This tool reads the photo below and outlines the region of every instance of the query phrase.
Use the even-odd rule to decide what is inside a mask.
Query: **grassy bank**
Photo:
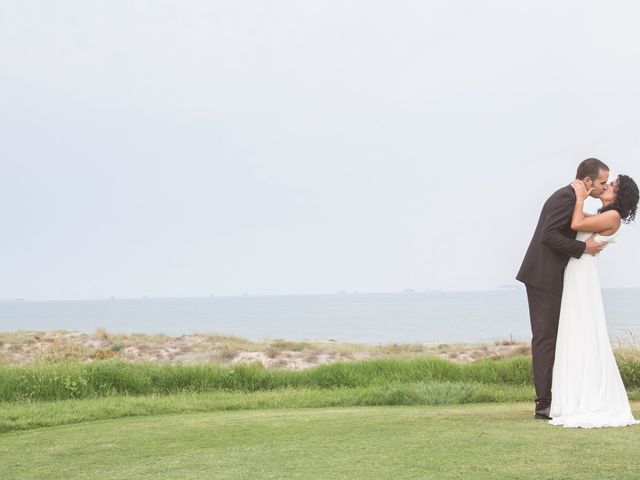
[[[529,356],[501,360],[486,360],[465,364],[432,358],[366,360],[355,362],[337,362],[300,371],[264,368],[260,364],[226,367],[215,364],[189,365],[108,360],[90,363],[78,362],[48,362],[26,365],[0,365],[0,432],[124,417],[247,409],[419,405],[433,405],[502,402],[532,402],[534,397]],[[629,356],[617,359],[631,400],[640,400],[640,362]]]
[[[45,362],[27,365],[0,365],[0,402],[48,401],[130,395],[163,395],[187,392],[214,392],[218,391],[245,392],[267,391],[288,388],[326,389],[343,388],[361,388],[399,383],[431,382],[476,383],[490,385],[530,386],[532,382],[531,361],[528,356],[500,360],[485,360],[467,364],[458,364],[450,361],[432,358],[366,360],[354,362],[337,362],[299,371],[279,369],[266,369],[258,364],[226,367],[215,364],[183,365],[143,362],[134,363],[111,360],[90,363],[76,362],[52,363]],[[626,388],[640,388],[640,361],[632,358],[619,358],[618,362]]]
[[[450,382],[417,382],[413,383],[396,383],[366,387],[321,389],[313,388],[288,388],[248,393],[223,391],[207,393],[181,393],[169,395],[123,396],[47,402],[4,403],[0,409],[0,432],[29,429],[90,421],[128,417],[236,410],[277,409],[287,409],[321,407],[381,406],[420,405],[450,405],[457,404],[531,401],[534,396],[533,388],[529,386]]]
[[[546,478],[579,479],[632,479],[640,477],[637,462],[637,427],[586,430],[557,427],[532,419],[529,403],[428,407],[367,407],[199,413],[131,418],[0,434],[0,469],[5,480],[122,478],[185,479],[215,478],[236,480],[261,478],[294,479],[445,479]],[[635,403],[631,405],[637,417],[640,405]]]

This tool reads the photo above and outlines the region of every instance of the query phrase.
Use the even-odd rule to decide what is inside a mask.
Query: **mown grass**
[[[234,479],[328,480],[349,478],[354,480],[457,479],[640,479],[637,457],[637,440],[640,426],[587,430],[556,427],[532,418],[529,404],[506,404],[423,407],[408,406],[335,408],[198,413],[121,419],[2,434],[0,438],[0,470],[3,480],[92,479]],[[632,404],[633,411],[638,415],[640,405]]]

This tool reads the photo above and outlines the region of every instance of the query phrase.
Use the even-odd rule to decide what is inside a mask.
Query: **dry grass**
[[[612,343],[615,354],[618,356],[640,361],[640,337],[627,329],[623,334],[618,336],[613,339]]]
[[[109,333],[103,328],[97,328],[95,331],[95,336],[100,339],[103,340],[108,341],[109,339]]]
[[[62,331],[42,332],[29,332],[25,331],[0,333],[0,363],[26,364],[44,360],[53,361],[77,360],[90,362],[114,357],[127,361],[137,361],[141,360],[188,364],[213,362],[226,365],[230,364],[259,362],[266,367],[301,369],[320,364],[343,360],[354,360],[390,357],[400,358],[435,357],[450,359],[462,364],[486,358],[503,358],[530,354],[529,345],[520,342],[500,341],[493,344],[448,344],[432,345],[417,343],[360,344],[334,341],[294,341],[277,338],[253,340],[235,336],[206,333],[178,336],[174,337],[160,334],[120,334],[109,332],[102,327],[91,333]]]
[[[530,344],[508,340],[497,341],[492,344],[446,344],[432,345],[416,343],[361,344],[331,341],[293,341],[282,339],[268,339],[252,340],[235,336],[210,334],[196,334],[173,337],[165,335],[149,335],[137,333],[126,335],[109,332],[104,329],[97,329],[93,334],[64,331],[42,332],[18,332],[0,333],[0,364],[29,364],[45,360],[55,362],[72,360],[89,362],[115,358],[126,361],[149,361],[179,364],[214,363],[225,365],[257,362],[268,368],[284,368],[297,370],[327,363],[389,357],[400,358],[433,357],[448,359],[458,363],[467,363],[489,358],[499,359],[530,354]],[[629,332],[611,341],[617,358],[640,361],[640,338]]]

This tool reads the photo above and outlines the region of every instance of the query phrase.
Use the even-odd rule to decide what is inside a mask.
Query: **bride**
[[[598,256],[584,255],[579,258],[570,258],[564,273],[564,282],[552,380],[552,397],[549,424],[586,428],[633,425],[640,422],[633,417],[624,385],[621,378],[609,340],[597,268]],[[576,193],[576,202],[572,218],[571,228],[578,233],[577,240],[585,240],[592,236],[597,241],[611,243],[615,241],[621,224],[634,220],[639,199],[638,187],[632,178],[621,174],[600,196],[603,206],[597,215],[587,215],[583,213],[584,201],[590,192],[580,180],[573,181],[572,186]]]

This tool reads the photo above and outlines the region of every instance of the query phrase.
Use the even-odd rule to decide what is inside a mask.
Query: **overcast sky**
[[[544,200],[556,189],[571,182],[578,162],[593,155],[611,166],[612,174],[640,175],[640,6],[634,1],[315,1],[0,1],[0,298],[69,299],[116,297],[358,292],[440,289],[491,289],[514,281]],[[599,259],[603,287],[640,287],[640,225],[630,225]]]

